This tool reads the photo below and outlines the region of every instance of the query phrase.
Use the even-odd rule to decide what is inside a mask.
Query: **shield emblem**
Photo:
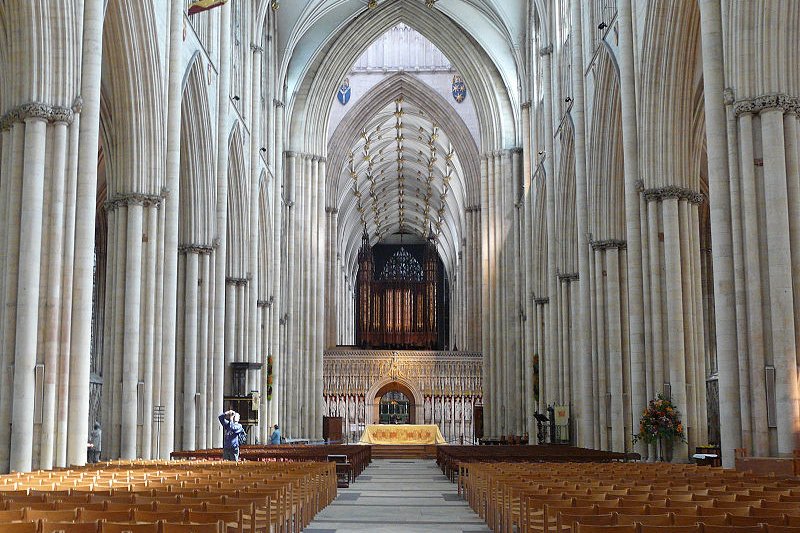
[[[459,75],[455,75],[453,79],[452,86],[452,93],[454,100],[458,103],[462,103],[465,99],[467,95],[467,90],[466,85],[464,81]]]
[[[345,78],[344,82],[340,86],[337,93],[337,99],[341,105],[346,105],[350,101],[351,93],[351,89],[349,81],[349,78]]]

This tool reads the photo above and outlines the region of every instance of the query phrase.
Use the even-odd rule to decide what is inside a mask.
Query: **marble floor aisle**
[[[314,521],[305,529],[305,533],[366,533],[483,533],[491,531],[458,495],[456,485],[449,482],[432,460],[386,460],[375,460],[348,489],[339,489],[338,496],[334,502],[317,515]]]

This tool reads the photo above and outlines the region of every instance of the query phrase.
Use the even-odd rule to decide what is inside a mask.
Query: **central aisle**
[[[491,531],[458,495],[456,485],[448,481],[432,460],[397,460],[374,460],[371,464],[349,489],[339,489],[338,496],[334,502],[317,515],[315,519],[304,531],[310,533],[384,532],[389,533],[482,533]]]

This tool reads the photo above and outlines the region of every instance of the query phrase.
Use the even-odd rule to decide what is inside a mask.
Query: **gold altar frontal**
[[[437,425],[430,425],[389,424],[385,425],[367,425],[359,443],[368,444],[391,445],[411,445],[434,444],[443,444],[446,442]]]

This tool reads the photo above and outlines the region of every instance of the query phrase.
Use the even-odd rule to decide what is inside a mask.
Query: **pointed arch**
[[[247,270],[247,224],[249,220],[249,186],[246,173],[244,146],[241,124],[237,121],[233,128],[228,141],[229,152],[228,175],[228,209],[226,274],[232,277],[243,278]]]
[[[595,71],[595,87],[590,132],[588,167],[593,170],[588,175],[589,206],[592,206],[589,215],[589,230],[595,240],[604,240],[609,239],[624,240],[626,234],[625,223],[624,200],[624,181],[621,104],[618,69],[607,46],[601,46]]]
[[[187,244],[211,245],[215,234],[216,217],[210,215],[216,212],[216,190],[214,176],[214,146],[206,79],[200,52],[196,52],[187,70],[182,99],[180,156],[180,186],[179,243]]]
[[[356,60],[370,44],[391,27],[402,22],[416,30],[440,49],[467,81],[481,127],[482,151],[513,147],[518,144],[516,123],[518,119],[512,105],[511,90],[506,86],[496,66],[487,52],[466,32],[444,13],[426,8],[421,2],[395,2],[375,10],[366,10],[341,29],[305,67],[301,83],[289,107],[290,120],[289,141],[294,150],[315,153],[323,153],[328,135],[328,120],[335,90],[341,80]]]
[[[693,160],[692,154],[691,135],[686,135],[686,129],[692,124],[694,95],[700,48],[700,21],[699,8],[695,2],[648,2],[645,20],[644,40],[640,62],[643,67],[640,80],[643,90],[638,94],[639,126],[643,133],[639,147],[641,160],[649,163],[640,166],[642,179],[646,188],[674,185],[698,190],[699,161]]]
[[[556,234],[561,236],[560,246],[556,253],[556,264],[561,273],[573,273],[578,271],[577,254],[576,205],[575,163],[574,144],[574,129],[571,116],[568,116],[561,129],[559,166],[554,184],[555,188],[556,215],[555,220]]]
[[[155,195],[160,194],[165,182],[165,146],[163,142],[165,125],[163,92],[163,69],[161,63],[155,7],[152,0],[134,2],[111,0],[108,4],[103,32],[103,74],[100,89],[106,104],[101,107],[101,129],[107,153],[108,197],[113,198],[121,193],[136,192]]]

